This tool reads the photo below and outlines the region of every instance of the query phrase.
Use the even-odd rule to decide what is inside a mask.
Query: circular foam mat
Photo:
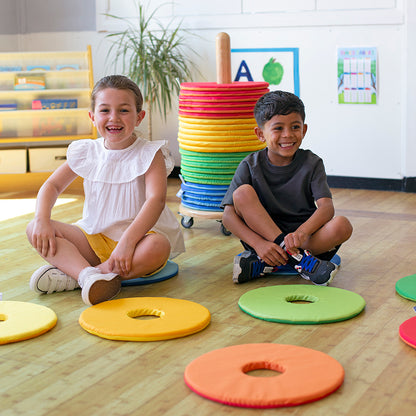
[[[181,90],[179,97],[179,101],[185,101],[214,102],[234,102],[255,101],[269,91],[266,87],[265,89],[261,89],[252,91],[218,92],[197,91],[187,90]]]
[[[230,118],[208,119],[195,118],[189,117],[179,116],[179,127],[183,127],[197,131],[201,130],[206,132],[210,132],[220,131],[224,132],[243,129],[248,131],[253,132],[256,126],[256,122],[254,117],[247,119],[243,119],[243,120],[239,118],[235,119]]]
[[[260,408],[271,408],[297,405],[318,400],[332,393],[342,385],[344,378],[344,369],[335,359],[321,352],[298,346],[267,343],[237,345],[216,350],[207,353],[194,360],[186,367],[184,376],[186,384],[196,393],[208,399],[232,406]],[[247,374],[251,371],[260,369],[271,370],[281,373],[271,377],[258,377]]]
[[[238,303],[239,307],[245,312],[253,317],[269,321],[284,323],[299,324],[318,324],[336,322],[349,319],[359,314],[365,307],[365,301],[360,295],[344,289],[329,287],[310,285],[279,285],[277,286],[262,287],[250,291],[241,296]]]
[[[209,194],[211,193],[215,194],[216,193],[223,194],[227,191],[228,187],[228,186],[215,185],[203,184],[194,183],[190,182],[187,182],[183,183],[182,181],[181,188],[185,191],[193,191],[199,193],[205,193]]]
[[[10,301],[0,301],[0,344],[6,344],[24,340],[36,337],[52,329],[57,324],[57,317],[54,311],[49,308],[44,306],[26,302]]]
[[[178,140],[179,144],[179,147],[183,149],[192,151],[193,150],[197,152],[223,152],[227,153],[236,152],[241,152],[248,151],[252,152],[263,149],[266,146],[260,142],[257,144],[251,144],[247,146],[243,146],[239,143],[231,144],[227,146],[209,146],[211,147],[197,145],[187,144],[180,140]]]
[[[211,138],[212,137],[220,136],[221,137],[229,136],[244,137],[255,137],[255,133],[253,129],[244,130],[235,128],[228,130],[217,130],[197,129],[187,128],[180,126],[178,132],[183,138],[198,136]]]
[[[181,202],[184,207],[196,210],[208,211],[223,212],[223,211],[219,206],[219,204],[217,205],[197,204],[190,202],[187,201],[182,199]]]
[[[181,166],[181,173],[182,175],[185,179],[190,178],[194,178],[197,180],[201,180],[205,178],[208,179],[212,179],[220,181],[222,181],[230,183],[233,177],[233,173],[227,174],[208,172],[196,172],[189,170],[185,169]]]
[[[178,113],[179,114],[183,116],[196,117],[204,118],[208,119],[213,118],[238,118],[245,119],[252,118],[253,116],[253,111],[241,112],[230,112],[226,113],[220,112],[222,113],[212,112],[205,112],[187,111],[179,110]]]
[[[252,152],[243,152],[228,154],[220,153],[196,152],[190,151],[183,149],[179,149],[181,156],[188,159],[193,159],[214,162],[219,163],[219,160],[222,164],[223,160],[232,162],[236,161],[240,161],[250,154]]]
[[[399,335],[402,340],[410,346],[414,348],[416,348],[416,317],[412,317],[401,324],[399,328]]]
[[[83,311],[79,319],[80,324],[87,332],[106,339],[130,341],[155,341],[183,337],[203,330],[210,323],[210,313],[207,308],[192,301],[160,297],[137,297],[112,300],[100,303],[90,307]],[[140,317],[152,317],[152,319],[140,319]]]
[[[139,277],[132,279],[122,281],[122,286],[132,286],[149,284],[158,282],[166,280],[171,278],[177,275],[179,267],[175,262],[168,260],[164,268],[158,272],[154,274],[147,276]]]
[[[416,274],[414,274],[402,278],[397,281],[395,286],[396,290],[397,293],[401,296],[407,299],[414,301],[416,301]]]
[[[181,85],[181,89],[185,90],[202,91],[215,91],[219,92],[224,91],[251,91],[254,89],[265,89],[270,85],[266,82],[236,82],[221,84],[214,82],[182,82]]]
[[[212,101],[217,100],[222,98],[231,100],[240,97],[243,99],[256,97],[261,96],[268,92],[270,90],[266,87],[258,89],[241,91],[240,90],[228,91],[224,90],[220,91],[206,91],[202,90],[190,89],[185,88],[181,90],[180,95],[181,99],[187,99],[192,98],[201,100],[203,99]]]
[[[213,144],[221,142],[227,143],[228,142],[243,142],[241,143],[250,142],[257,142],[258,140],[256,134],[247,135],[243,135],[243,136],[233,134],[215,135],[200,135],[193,132],[192,134],[180,132],[178,134],[178,138],[184,141],[188,141],[190,140],[196,143],[204,144],[205,143],[213,143]]]
[[[236,82],[225,84],[209,83],[188,83],[181,83],[181,90],[179,96],[179,107],[178,114],[182,117],[188,117],[202,119],[225,119],[229,118],[242,120],[253,118],[253,109],[258,98],[268,91],[268,83],[262,82]],[[242,100],[238,98],[245,98]]]

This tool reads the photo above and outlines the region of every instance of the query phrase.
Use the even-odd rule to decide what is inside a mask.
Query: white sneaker
[[[77,281],[61,271],[57,268],[51,265],[44,265],[35,271],[32,275],[30,279],[30,288],[34,291],[40,294],[50,294],[54,292],[71,291],[76,289],[80,287]]]
[[[86,305],[93,305],[112,299],[120,292],[121,286],[121,278],[115,273],[102,274],[98,268],[88,267],[81,271],[79,278],[79,282],[82,288],[82,299]]]

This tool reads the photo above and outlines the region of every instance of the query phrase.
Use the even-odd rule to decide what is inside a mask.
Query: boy
[[[274,91],[265,94],[257,102],[254,109],[254,114],[257,124],[255,132],[259,140],[268,144],[264,150],[250,154],[240,163],[221,205],[224,209],[222,221],[225,227],[240,239],[246,251],[234,258],[233,282],[241,283],[274,271],[280,266],[287,264],[295,268],[301,277],[320,285],[328,285],[338,269],[330,260],[342,244],[351,236],[352,227],[347,218],[340,216],[334,217],[334,207],[322,160],[309,150],[299,149],[306,132],[304,104],[295,94],[281,91]]]

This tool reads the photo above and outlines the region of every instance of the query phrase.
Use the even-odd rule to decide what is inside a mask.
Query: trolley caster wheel
[[[221,222],[221,232],[226,236],[230,236],[232,233],[224,227],[224,226]]]
[[[181,219],[181,225],[185,228],[191,228],[194,223],[193,217],[191,217],[183,216]]]

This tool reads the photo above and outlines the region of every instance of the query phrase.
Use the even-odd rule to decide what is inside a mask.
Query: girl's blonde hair
[[[91,108],[93,112],[95,110],[96,98],[97,94],[104,89],[109,88],[124,90],[130,90],[134,94],[136,106],[136,109],[138,113],[142,110],[143,102],[143,97],[141,92],[139,88],[136,83],[131,80],[127,77],[122,75],[112,75],[101,78],[95,85],[92,91],[91,96]]]

